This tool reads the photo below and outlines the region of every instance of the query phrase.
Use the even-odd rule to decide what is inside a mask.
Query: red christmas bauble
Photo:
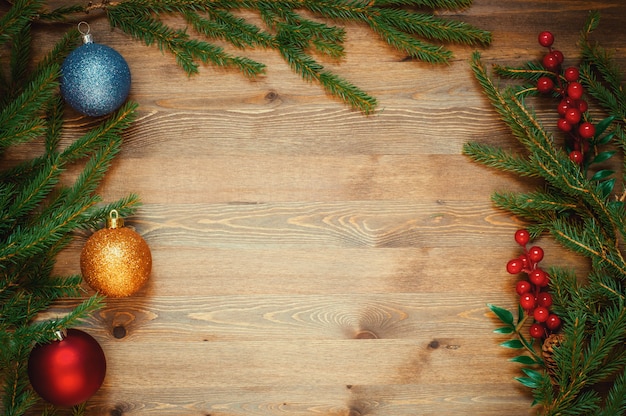
[[[33,389],[45,400],[56,406],[70,407],[84,402],[97,392],[103,382],[106,371],[106,361],[104,353],[100,345],[91,335],[76,329],[68,329],[66,335],[60,340],[35,346],[30,355],[28,365],[28,374]]]

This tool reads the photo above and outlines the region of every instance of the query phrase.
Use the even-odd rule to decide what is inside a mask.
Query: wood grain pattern
[[[506,360],[516,354],[497,345],[506,338],[491,333],[497,324],[485,305],[489,302],[512,308],[514,277],[505,274],[504,264],[516,251],[511,235],[520,221],[492,208],[489,197],[494,190],[525,190],[533,184],[474,165],[461,155],[462,144],[472,139],[516,149],[515,142],[480,92],[467,64],[473,48],[453,46],[456,58],[448,66],[436,67],[408,60],[359,26],[348,26],[347,59],[325,64],[378,98],[381,109],[369,118],[354,112],[327,96],[317,85],[303,83],[274,52],[249,51],[245,54],[268,64],[268,73],[254,82],[228,71],[203,66],[200,76],[186,77],[169,56],[137,44],[92,15],[91,26],[97,40],[118,49],[129,63],[133,76],[131,98],[140,103],[139,115],[100,191],[106,201],[137,192],[145,205],[128,221],[151,245],[154,264],[150,283],[133,298],[111,300],[84,325],[100,342],[107,356],[108,372],[103,388],[88,402],[88,415],[204,416],[271,415],[401,416],[406,415],[529,415],[532,398],[513,379],[520,367]],[[581,1],[476,0],[469,10],[442,13],[493,31],[493,46],[480,50],[486,63],[518,64],[541,55],[535,39],[540,30],[552,30],[567,59],[574,59],[578,32],[589,9],[598,8],[604,16],[596,37],[626,65],[625,5],[621,2]],[[585,268],[585,262],[543,237],[547,264]],[[58,259],[58,273],[79,273],[78,256],[87,235],[81,234]],[[67,145],[96,121],[70,114],[62,145]],[[1,161],[6,167],[41,151],[37,143],[14,149]],[[37,28],[43,52],[63,29]],[[75,300],[57,305],[40,319],[66,313]],[[77,168],[67,171],[67,182],[76,178]],[[546,108],[545,122],[555,121],[550,109]]]

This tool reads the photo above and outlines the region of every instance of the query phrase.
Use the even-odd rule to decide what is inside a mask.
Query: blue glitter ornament
[[[85,22],[81,22],[78,27],[83,37],[83,44],[68,55],[61,67],[61,80],[60,85],[61,95],[68,104],[77,111],[85,115],[96,117],[108,114],[119,108],[125,101],[130,91],[130,70],[126,61],[117,51],[107,46],[94,43],[88,29],[85,33],[81,29],[82,23],[88,26]]]

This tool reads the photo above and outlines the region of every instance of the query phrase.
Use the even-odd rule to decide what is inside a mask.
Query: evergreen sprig
[[[555,365],[551,371],[539,371],[546,365],[530,358],[515,360],[525,366],[522,370],[526,376],[517,379],[531,389],[542,415],[626,415],[625,385],[626,369],[626,262],[622,243],[626,237],[624,197],[624,184],[618,191],[612,170],[595,168],[596,164],[605,162],[620,152],[623,159],[626,150],[624,135],[626,100],[621,84],[621,71],[606,51],[588,38],[599,23],[599,13],[591,12],[580,37],[582,83],[597,105],[608,117],[596,122],[596,135],[590,142],[596,156],[582,166],[570,161],[557,136],[542,124],[539,114],[535,114],[527,98],[537,95],[536,80],[549,72],[533,61],[517,68],[495,65],[491,74],[483,64],[478,53],[473,56],[471,66],[478,82],[493,106],[525,151],[514,153],[490,145],[467,143],[463,152],[478,163],[522,177],[542,178],[538,190],[526,193],[496,192],[493,197],[494,205],[525,220],[529,230],[535,237],[546,231],[564,247],[588,259],[590,268],[585,280],[581,282],[572,270],[554,267],[550,269],[550,290],[553,296],[553,310],[563,319],[562,341],[553,347],[553,360]],[[509,326],[513,320],[506,313],[491,306],[492,311]],[[494,76],[521,82],[498,87],[494,82]],[[526,346],[517,341],[523,337],[516,332],[508,332],[515,335],[505,346]],[[592,120],[588,112],[585,119]],[[608,383],[608,389],[600,388]]]
[[[32,62],[29,18],[33,20],[42,6],[41,2],[20,1],[1,19],[0,32],[11,41],[9,71],[0,82],[0,152],[19,144],[36,141],[44,144],[43,153],[16,165],[0,169],[0,398],[4,415],[21,416],[39,400],[30,387],[27,372],[27,361],[33,345],[53,340],[55,331],[78,325],[104,303],[100,295],[85,298],[81,275],[57,276],[54,270],[56,256],[72,241],[76,229],[93,227],[105,217],[107,208],[114,207],[127,214],[132,213],[139,200],[133,195],[103,206],[96,191],[113,159],[121,148],[123,132],[131,125],[136,111],[136,104],[128,103],[66,148],[59,149],[63,125],[63,104],[58,90],[61,61],[75,44],[77,31],[73,30],[61,38],[53,50],[37,63]],[[38,316],[63,298],[70,298],[74,307],[66,314],[50,320],[39,320]],[[72,184],[61,186],[61,179],[67,168],[78,163],[83,164],[79,174]]]
[[[423,8],[438,9],[464,9],[471,5],[471,0],[396,0],[392,1],[320,0],[290,0],[274,1],[252,0],[188,0],[184,1],[160,0],[132,0],[121,2],[108,2],[86,6],[82,12],[100,8],[105,10],[110,24],[147,45],[155,45],[162,51],[173,55],[177,64],[189,75],[198,73],[200,63],[211,63],[216,66],[237,69],[250,79],[265,73],[265,64],[228,52],[221,46],[216,45],[215,41],[226,41],[236,49],[263,48],[277,50],[293,70],[306,81],[318,83],[331,95],[366,114],[373,113],[377,104],[375,98],[344,78],[338,76],[324,66],[316,56],[326,56],[336,61],[344,56],[345,29],[335,24],[341,22],[356,22],[368,27],[393,48],[412,58],[435,64],[443,64],[450,61],[453,52],[445,45],[452,43],[467,45],[488,45],[492,39],[490,33],[463,22],[445,18],[425,12]],[[75,8],[65,7],[40,14],[40,19],[61,20],[64,14],[71,15],[77,12]],[[182,16],[188,25],[185,29],[172,28],[162,19],[167,16]],[[260,16],[265,26],[260,26],[236,15],[240,11],[254,11]],[[326,21],[312,19],[306,12]]]

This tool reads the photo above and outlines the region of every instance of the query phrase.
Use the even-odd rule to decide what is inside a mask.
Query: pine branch
[[[94,206],[87,211],[81,220],[79,225],[79,229],[86,229],[93,230],[101,228],[102,224],[109,215],[112,210],[117,210],[121,217],[126,218],[132,215],[141,205],[141,203],[138,195],[134,194],[130,194],[116,201],[99,206]]]
[[[381,18],[371,17],[368,22],[373,31],[377,33],[381,38],[391,46],[413,58],[426,62],[439,64],[448,62],[452,57],[452,53],[442,46],[435,45],[422,41],[403,32],[387,26]]]
[[[190,75],[198,72],[197,60],[219,66],[238,68],[246,77],[254,77],[264,72],[264,65],[246,58],[232,55],[206,41],[192,39],[186,31],[171,29],[157,18],[161,15],[181,14],[196,33],[210,40],[226,40],[236,48],[261,47],[277,49],[295,72],[308,82],[317,81],[332,95],[341,99],[354,108],[369,114],[375,100],[353,85],[326,70],[321,78],[322,69],[309,70],[316,66],[322,66],[307,55],[313,51],[337,59],[344,56],[345,29],[303,17],[300,10],[307,10],[320,17],[333,20],[358,22],[367,25],[392,47],[413,58],[432,63],[447,63],[453,55],[449,49],[423,40],[427,39],[469,45],[488,45],[492,39],[490,33],[462,22],[436,17],[431,14],[412,12],[400,7],[409,6],[455,9],[469,7],[470,1],[403,1],[379,2],[320,0],[294,0],[272,1],[237,0],[225,1],[189,0],[184,2],[141,0],[133,0],[104,6],[111,24],[148,45],[156,44],[159,49],[173,54],[178,64]],[[258,12],[267,28],[267,32],[231,14],[235,10],[250,10]]]
[[[27,26],[38,17],[38,13],[45,3],[45,0],[27,0],[17,2],[2,16],[0,16],[0,46],[19,36],[19,35],[24,29]]]
[[[605,401],[605,407],[597,416],[607,416],[620,415],[626,413],[626,369],[624,369],[614,381]]]
[[[569,249],[591,259],[596,267],[605,267],[610,269],[615,276],[621,279],[626,279],[626,264],[620,251],[614,246],[610,244],[606,244],[597,238],[598,235],[603,235],[602,231],[598,229],[598,225],[591,219],[587,219],[584,223],[584,227],[578,229],[563,220],[555,220],[552,233],[556,240]]]
[[[491,36],[489,32],[478,29],[464,22],[446,19],[429,14],[410,12],[404,9],[397,9],[381,8],[376,11],[379,17],[379,22],[408,34],[414,34],[427,39],[470,45],[474,46],[479,45],[485,45],[491,43]]]
[[[392,6],[407,6],[428,7],[434,9],[461,10],[470,7],[472,2],[471,0],[374,0],[374,5],[379,7]]]
[[[514,155],[499,148],[474,142],[469,142],[464,144],[463,153],[471,158],[476,162],[495,169],[516,174],[524,177],[535,178],[539,178],[540,174],[535,165],[526,159],[518,155]]]
[[[39,171],[19,189],[14,189],[11,195],[6,195],[6,202],[10,201],[10,205],[2,213],[0,220],[0,231],[6,232],[14,227],[24,223],[24,218],[28,216],[48,195],[59,182],[61,171],[57,162],[52,159],[48,159],[42,165]]]
[[[10,72],[12,75],[11,86],[7,90],[7,95],[11,96],[15,95],[16,86],[23,84],[27,77],[28,71],[28,65],[30,60],[31,29],[30,23],[23,26],[21,32],[15,36],[15,40],[12,44],[10,64]]]
[[[128,128],[134,119],[137,104],[133,102],[127,102],[101,124],[87,133],[67,147],[60,155],[61,160],[65,163],[71,163],[87,157],[94,152],[104,146],[108,145],[110,139],[118,138],[124,130]]]
[[[194,21],[198,22],[194,29],[205,36],[210,39],[219,39],[227,41],[237,48],[242,49],[249,47],[271,47],[274,41],[273,35],[261,30],[258,26],[246,22],[246,20],[235,16],[227,10],[221,10],[217,9],[210,9],[206,11],[210,19],[204,19],[200,15],[191,13],[186,13],[193,16]]]
[[[0,153],[10,146],[28,141],[38,137],[45,131],[45,124],[42,119],[41,109],[46,107],[46,105],[52,98],[58,85],[57,78],[59,75],[59,67],[55,66],[50,66],[40,74],[38,78],[29,84],[16,99],[4,106],[0,112]]]
[[[494,193],[494,205],[528,221],[528,229],[537,234],[546,229],[559,244],[590,260],[590,269],[584,281],[579,281],[574,272],[556,268],[549,269],[552,311],[562,318],[562,340],[552,347],[551,371],[555,364],[557,369],[549,375],[524,370],[529,377],[520,380],[534,391],[535,403],[541,405],[540,415],[597,415],[620,414],[624,412],[624,399],[615,395],[624,394],[623,372],[626,365],[626,265],[622,243],[626,237],[624,194],[612,195],[616,182],[609,170],[592,168],[591,165],[604,162],[618,153],[613,145],[618,144],[623,157],[626,152],[624,126],[625,99],[621,84],[621,73],[609,54],[598,46],[587,45],[589,34],[597,25],[598,13],[591,13],[583,34],[581,77],[587,90],[610,116],[594,124],[597,133],[588,141],[594,155],[580,164],[572,163],[524,99],[528,95],[536,95],[537,89],[533,84],[539,76],[561,77],[554,82],[566,81],[561,73],[553,73],[532,62],[520,67],[493,66],[494,76],[521,81],[523,85],[497,88],[476,52],[470,64],[476,78],[492,105],[528,154],[526,158],[489,146],[471,144],[465,145],[464,152],[479,163],[499,170],[511,172],[523,177],[535,174],[543,179],[542,190],[528,193]],[[605,398],[597,386],[615,377],[616,381]],[[591,116],[587,113],[584,120],[592,122]]]

